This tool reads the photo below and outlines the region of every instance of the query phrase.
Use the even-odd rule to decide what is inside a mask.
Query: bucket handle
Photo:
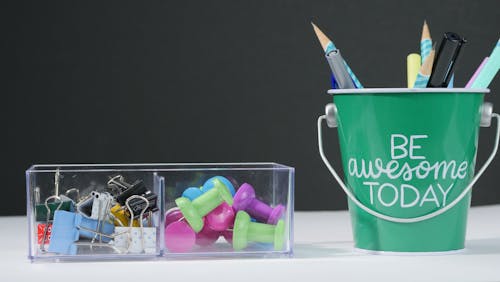
[[[484,127],[489,127],[491,123],[491,118],[494,117],[497,119],[495,140],[493,149],[489,157],[474,177],[471,182],[462,192],[457,198],[448,205],[440,209],[425,215],[411,218],[399,218],[386,215],[378,212],[366,206],[357,199],[335,171],[326,157],[323,150],[322,133],[322,121],[326,120],[329,127],[337,127],[337,122],[336,117],[337,111],[335,106],[333,103],[326,106],[326,114],[319,117],[317,121],[318,133],[318,144],[320,156],[332,175],[352,202],[356,204],[360,208],[371,215],[384,220],[399,223],[414,223],[430,219],[442,214],[452,208],[465,197],[465,196],[490,164],[497,152],[500,136],[500,115],[492,112],[492,103],[483,103],[481,110],[481,120],[480,125]]]

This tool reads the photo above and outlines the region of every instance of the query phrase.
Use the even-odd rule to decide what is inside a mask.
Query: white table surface
[[[207,260],[94,262],[48,263],[31,263],[27,258],[27,225],[25,217],[0,217],[0,224],[2,231],[0,243],[0,281],[66,281],[70,282],[81,281],[91,282],[96,281],[120,282],[125,281],[230,281],[234,282],[245,281],[330,281],[500,281],[500,205],[472,208],[469,215],[466,248],[464,252],[458,254],[431,256],[406,256],[362,254],[353,250],[351,227],[347,211],[327,212],[295,212],[295,256],[291,258],[257,259],[229,259]]]

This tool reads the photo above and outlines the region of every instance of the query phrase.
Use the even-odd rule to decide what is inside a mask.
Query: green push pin
[[[278,221],[277,225],[273,225],[260,223],[252,222],[250,217],[245,211],[239,211],[236,216],[233,231],[233,248],[236,250],[240,250],[246,248],[249,241],[265,243],[274,243],[274,250],[282,250],[284,243],[285,228],[283,219]]]
[[[192,201],[184,197],[177,198],[175,201],[181,212],[186,220],[196,233],[197,232],[201,231],[203,227],[203,216],[206,215],[218,206],[224,201],[230,205],[233,205],[233,199],[231,194],[224,184],[218,179],[213,179],[214,187],[201,195]]]

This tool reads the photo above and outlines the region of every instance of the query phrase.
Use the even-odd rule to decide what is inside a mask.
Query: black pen
[[[467,42],[466,39],[457,34],[453,32],[446,32],[442,40],[436,53],[436,58],[434,62],[432,70],[427,87],[447,87],[450,80],[455,69],[457,60],[458,60],[460,52],[464,44]]]

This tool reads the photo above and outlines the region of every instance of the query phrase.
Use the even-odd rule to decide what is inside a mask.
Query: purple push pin
[[[233,209],[237,212],[241,210],[245,211],[252,217],[262,222],[275,225],[281,217],[285,211],[285,207],[280,204],[273,208],[266,204],[255,198],[255,191],[253,187],[247,183],[243,183],[234,196]]]

